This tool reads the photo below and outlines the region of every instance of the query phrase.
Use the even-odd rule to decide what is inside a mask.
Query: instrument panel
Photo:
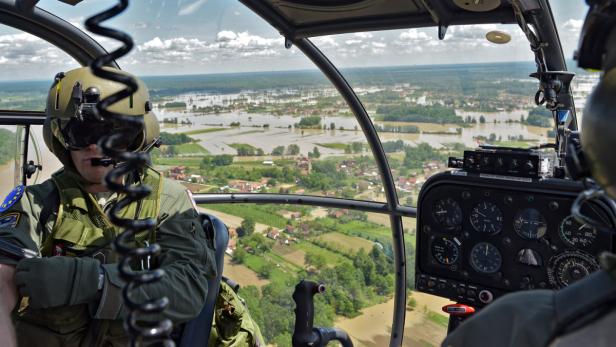
[[[570,213],[574,199],[584,189],[580,184],[566,180],[553,179],[537,180],[504,180],[482,177],[462,171],[439,173],[429,179],[423,187],[419,197],[417,226],[416,290],[448,298],[454,301],[480,307],[509,292],[530,289],[556,289],[564,287],[599,269],[597,255],[604,251],[614,250],[612,234],[601,233],[589,226],[580,224]],[[608,225],[612,225],[610,217],[601,206],[587,204],[581,209],[593,219],[603,221]]]

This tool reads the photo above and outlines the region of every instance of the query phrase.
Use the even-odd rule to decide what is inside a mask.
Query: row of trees
[[[553,124],[553,119],[552,112],[544,107],[540,106],[534,108],[530,111],[525,123],[531,125],[543,127],[551,127]]]
[[[16,152],[15,153],[16,142],[16,138],[15,140],[16,133],[6,129],[0,129],[0,164],[3,164],[15,158]]]
[[[174,134],[166,132],[161,132],[160,135],[160,139],[163,145],[178,145],[192,142],[194,140],[193,139],[185,134],[182,133]]]
[[[462,123],[463,121],[462,117],[456,115],[454,109],[440,105],[431,105],[425,106],[419,105],[400,104],[396,105],[382,105],[377,108],[377,114],[381,115],[382,120],[387,121],[411,122],[444,123]]]
[[[286,155],[297,155],[300,153],[300,149],[298,145],[294,144],[290,144],[287,148],[286,146],[286,152],[285,151],[285,146],[278,146],[273,149],[271,153],[273,155],[281,156],[285,154],[286,153]]]

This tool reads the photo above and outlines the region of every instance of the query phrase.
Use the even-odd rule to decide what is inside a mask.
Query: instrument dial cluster
[[[423,187],[419,197],[417,227],[416,285],[418,290],[445,297],[456,301],[480,306],[487,303],[485,298],[520,290],[547,288],[562,288],[586,276],[599,268],[596,257],[603,251],[613,251],[612,234],[600,233],[591,226],[578,222],[570,213],[573,200],[584,187],[565,180],[514,182],[505,182],[468,175],[458,176],[446,172],[432,177]],[[593,219],[611,223],[606,211],[597,206],[583,206],[582,211]],[[483,293],[481,298],[476,296],[479,291]]]

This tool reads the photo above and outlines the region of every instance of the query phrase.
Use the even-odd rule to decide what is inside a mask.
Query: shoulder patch
[[[0,216],[0,229],[5,228],[14,228],[17,224],[19,220],[20,216],[20,214],[16,212],[12,212],[14,213],[10,213]]]
[[[7,196],[0,206],[0,213],[7,211],[7,210],[20,200],[23,195],[25,191],[25,186],[21,185],[19,185],[13,189]]]

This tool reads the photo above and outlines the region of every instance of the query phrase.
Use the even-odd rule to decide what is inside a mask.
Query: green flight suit
[[[100,301],[89,304],[36,310],[26,309],[17,314],[15,322],[19,346],[77,346],[81,345],[106,346],[126,346],[128,339],[122,326],[122,319],[126,312],[120,295],[123,284],[117,269],[117,255],[106,242],[115,239],[118,230],[110,225],[102,210],[110,203],[101,208],[93,195],[84,192],[74,175],[67,171],[59,171],[51,179],[40,184],[27,187],[23,196],[6,211],[0,214],[1,225],[0,238],[41,253],[42,256],[62,255],[69,256],[93,256],[101,261],[105,275],[103,288],[100,292]],[[162,253],[151,261],[152,268],[163,268],[166,274],[160,282],[139,287],[134,296],[137,301],[167,296],[171,302],[163,314],[177,324],[190,320],[201,311],[208,288],[206,278],[215,276],[216,270],[213,246],[206,236],[199,217],[184,187],[175,181],[164,179],[155,170],[149,169],[141,179],[155,190],[138,208],[133,203],[124,210],[126,216],[153,217],[157,220],[155,233],[144,232],[136,236],[136,244],[142,245],[147,241],[154,241],[161,245]],[[15,264],[15,260],[0,255],[0,263]],[[96,248],[96,252],[89,251]]]

